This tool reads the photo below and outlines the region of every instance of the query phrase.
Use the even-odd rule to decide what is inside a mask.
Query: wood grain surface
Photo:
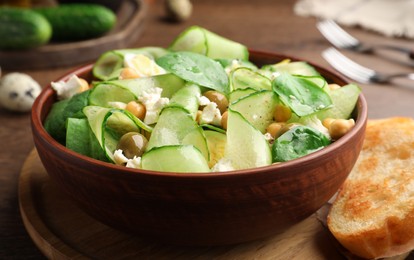
[[[259,0],[255,1],[247,0],[228,0],[224,1],[208,0],[201,0],[193,1],[194,9],[191,18],[184,23],[174,24],[166,22],[163,7],[163,1],[152,0],[148,12],[148,18],[144,29],[141,35],[130,47],[136,47],[152,45],[167,46],[175,36],[185,28],[194,24],[200,25],[225,36],[245,44],[251,48],[282,53],[310,60],[323,66],[330,67],[320,55],[321,51],[331,45],[321,36],[315,26],[315,19],[295,16],[293,12],[294,1],[288,0]],[[33,242],[24,227],[18,205],[18,180],[23,163],[34,146],[31,134],[29,114],[25,113],[14,113],[0,108],[0,259],[45,259],[43,255]],[[369,118],[381,118],[393,116],[405,116],[414,117],[414,111],[413,107],[414,89],[391,84],[382,85],[372,84],[361,84],[364,93],[369,106]],[[395,61],[396,57],[387,57],[383,59],[377,56],[355,54],[348,51],[343,51],[346,55],[365,65],[382,71],[395,72],[413,72],[413,67],[406,65],[407,61]],[[390,43],[408,47],[412,46],[412,41],[395,38],[387,38],[372,32],[368,32],[357,28],[346,28],[350,33],[362,40],[371,43]],[[39,70],[17,69],[13,70],[28,73],[43,86],[59,77],[75,66],[67,67],[56,66],[55,68]],[[13,71],[4,69],[2,73],[8,73]]]
[[[29,155],[22,168],[19,185],[20,210],[28,232],[43,254],[49,258],[77,258],[87,257],[99,259],[178,259],[267,259],[271,258],[280,259],[323,259],[327,258],[332,259],[339,256],[334,246],[331,236],[314,215],[306,219],[285,232],[266,239],[231,246],[209,247],[180,247],[156,243],[144,238],[129,235],[109,227],[91,218],[78,208],[56,185],[50,178],[41,163],[35,149]]]

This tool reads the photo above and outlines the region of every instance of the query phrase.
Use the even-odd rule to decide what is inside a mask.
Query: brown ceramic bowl
[[[154,172],[127,168],[103,162],[80,155],[66,148],[54,140],[45,130],[42,124],[56,98],[53,90],[48,85],[34,103],[31,117],[34,142],[44,167],[60,188],[76,201],[80,208],[98,220],[110,226],[156,241],[185,245],[220,245],[238,243],[271,236],[310,216],[332,197],[349,174],[359,154],[363,141],[367,117],[367,105],[364,97],[360,95],[354,114],[356,125],[352,130],[338,141],[321,150],[296,160],[266,167],[228,172],[203,174]],[[296,59],[282,55],[251,51],[251,60],[259,65],[276,62],[286,58]],[[344,79],[327,70],[313,64],[328,81],[343,85],[347,83]],[[92,64],[72,72],[90,80]],[[60,80],[68,79],[71,73],[64,76]]]

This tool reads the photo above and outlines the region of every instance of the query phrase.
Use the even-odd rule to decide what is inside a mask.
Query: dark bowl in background
[[[49,85],[42,92],[33,105],[31,120],[34,142],[43,165],[56,184],[74,200],[80,208],[98,220],[112,227],[150,239],[162,242],[183,245],[221,245],[239,243],[266,237],[281,232],[313,214],[333,196],[347,177],[357,159],[362,146],[367,118],[367,105],[362,93],[354,111],[355,126],[351,131],[337,141],[327,147],[309,155],[292,161],[259,168],[206,174],[155,172],[123,167],[95,160],[71,151],[54,140],[44,129],[43,122],[56,98],[55,94]],[[250,50],[251,61],[259,65],[274,63],[287,58],[294,59],[283,55]],[[341,85],[348,84],[343,78],[332,72],[311,63],[329,82]],[[62,76],[59,80],[66,80],[73,73],[90,80],[92,65],[88,65]]]

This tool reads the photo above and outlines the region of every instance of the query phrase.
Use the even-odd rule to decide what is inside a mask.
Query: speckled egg
[[[0,79],[0,105],[5,108],[12,111],[25,112],[30,111],[33,103],[36,98],[41,92],[41,87],[33,78],[26,74],[22,73],[15,72],[6,75]]]

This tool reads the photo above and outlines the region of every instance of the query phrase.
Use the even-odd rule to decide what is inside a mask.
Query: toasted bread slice
[[[354,254],[361,257],[370,259],[388,257],[398,255],[414,249],[414,119],[398,117],[368,121],[366,135],[361,153],[352,171],[340,190],[329,212],[327,222],[330,231],[342,245]]]

